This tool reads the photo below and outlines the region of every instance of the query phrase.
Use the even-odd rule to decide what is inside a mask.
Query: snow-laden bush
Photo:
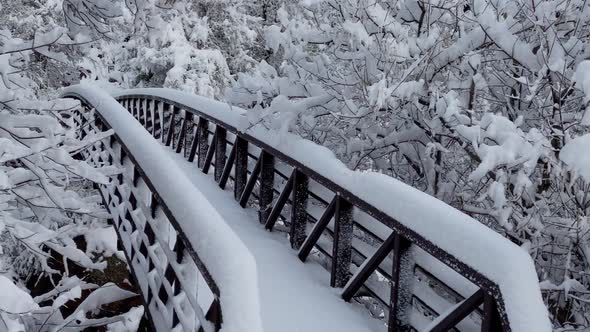
[[[583,0],[562,2],[549,0],[527,1],[504,0],[440,1],[305,0],[285,3],[271,17],[262,32],[266,48],[274,55],[261,60],[253,71],[238,74],[236,84],[227,96],[231,102],[251,109],[251,121],[281,130],[289,130],[330,148],[353,169],[372,169],[394,176],[470,214],[522,246],[535,259],[547,302],[557,327],[578,327],[590,325],[589,231],[590,179],[580,178],[581,168],[590,169],[588,161],[571,172],[573,164],[559,155],[571,139],[588,132],[588,62],[582,62],[590,57],[590,6]],[[587,154],[587,145],[578,144],[574,154]]]
[[[252,10],[247,2],[239,0],[209,1],[172,1],[143,0],[126,2],[122,9],[122,15],[112,21],[118,27],[114,33],[116,40],[104,39],[96,46],[86,48],[84,57],[79,64],[91,73],[90,79],[108,80],[124,87],[141,87],[145,86],[168,87],[209,97],[222,97],[225,89],[232,84],[232,73],[249,69],[257,63],[249,50],[258,50],[257,43],[256,18],[249,14]]]
[[[35,331],[80,330],[84,327],[111,325],[112,330],[135,329],[143,312],[141,308],[128,313],[104,318],[95,315],[94,311],[103,305],[138,296],[111,283],[97,285],[84,281],[68,270],[74,266],[83,270],[103,270],[108,266],[103,257],[117,254],[116,237],[112,228],[105,223],[109,215],[101,205],[102,200],[91,184],[106,184],[118,170],[110,166],[95,168],[79,158],[81,151],[96,142],[111,136],[111,132],[92,132],[80,140],[71,113],[79,107],[78,101],[42,97],[55,93],[47,89],[58,63],[64,68],[74,68],[70,58],[58,50],[73,47],[79,42],[69,36],[69,30],[59,25],[62,20],[35,14],[49,13],[60,6],[31,1],[31,7],[18,3],[0,2],[0,10],[7,19],[0,28],[0,299],[0,331]],[[41,294],[32,298],[28,287],[33,287],[41,281],[54,284],[47,289],[37,287],[36,292]],[[86,238],[86,251],[81,250],[75,238]],[[61,308],[68,306],[72,313],[64,317]],[[71,304],[73,300],[80,301],[76,307]],[[55,84],[63,84],[58,79]]]
[[[109,80],[125,87],[145,86],[170,87],[228,101],[251,109],[250,120],[280,130],[293,132],[332,149],[352,169],[374,169],[398,178],[477,218],[527,250],[535,260],[545,296],[556,327],[576,328],[590,325],[589,231],[590,179],[586,174],[590,161],[586,159],[589,111],[590,7],[585,0],[560,1],[548,0],[386,1],[352,0],[248,1],[234,0],[167,0],[105,1],[113,5],[105,13],[95,6],[78,7],[93,0],[47,1],[79,16],[87,9],[95,20],[76,19],[79,34],[70,38],[78,42],[103,36],[100,42],[86,45],[79,64],[87,78]]]

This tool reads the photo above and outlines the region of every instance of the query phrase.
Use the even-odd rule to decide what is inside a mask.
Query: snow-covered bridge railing
[[[121,173],[108,186],[99,186],[105,205],[110,212],[131,270],[142,296],[152,328],[158,331],[196,331],[213,332],[223,327],[223,331],[245,331],[258,332],[262,330],[258,300],[256,271],[253,267],[255,262],[242,242],[224,222],[202,193],[197,190],[170,159],[159,142],[154,139],[146,130],[109,95],[98,89],[78,87],[67,88],[63,96],[80,99],[83,111],[73,115],[82,136],[112,129],[114,133],[109,140],[97,142],[82,154],[90,163],[115,165],[121,169]]]
[[[233,185],[234,195],[241,206],[258,206],[261,223],[269,230],[277,229],[288,232],[291,245],[302,261],[312,257],[329,269],[331,275],[330,286],[342,288],[341,297],[347,301],[354,300],[367,306],[373,314],[386,320],[389,331],[400,331],[407,327],[422,331],[550,331],[551,327],[541,296],[533,263],[526,252],[470,217],[438,200],[385,175],[350,171],[325,148],[289,134],[278,134],[248,123],[243,110],[212,100],[165,89],[127,90],[114,96],[155,138],[180,153],[206,173],[211,173],[223,189],[228,183]],[[75,87],[67,95],[74,96]]]

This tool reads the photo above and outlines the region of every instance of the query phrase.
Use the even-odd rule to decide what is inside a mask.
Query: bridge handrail
[[[263,330],[260,314],[260,310],[257,275],[254,258],[241,240],[227,224],[203,194],[193,186],[184,173],[164,150],[160,143],[156,140],[108,93],[92,85],[77,85],[63,89],[62,96],[78,99],[95,109],[129,151],[156,192],[174,218],[180,228],[179,232],[187,239],[192,248],[188,248],[192,255],[198,255],[197,259],[203,263],[214,282],[212,290],[219,298],[223,319],[222,331],[244,331],[259,332]]]
[[[310,141],[289,133],[278,133],[259,126],[251,126],[245,115],[245,110],[214,100],[169,89],[146,88],[120,91],[111,95],[120,100],[136,98],[160,101],[195,114],[226,129],[287,163],[356,206],[440,260],[495,297],[505,328],[514,331],[551,331],[551,325],[539,286],[539,282],[532,259],[524,250],[469,216],[437,199],[388,176],[379,173],[351,171],[335,157],[331,151]]]

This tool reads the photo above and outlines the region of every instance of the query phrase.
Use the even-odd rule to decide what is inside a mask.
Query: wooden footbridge
[[[83,155],[90,164],[117,166],[121,171],[108,185],[99,188],[122,244],[154,331],[298,331],[357,331],[364,325],[367,331],[551,331],[532,260],[525,251],[454,208],[384,175],[349,171],[326,149],[294,136],[280,136],[264,128],[249,125],[243,110],[215,101],[165,89],[128,90],[110,94],[91,86],[68,87],[62,96],[80,100],[81,108],[72,115],[82,137],[113,129],[113,135],[92,145]]]

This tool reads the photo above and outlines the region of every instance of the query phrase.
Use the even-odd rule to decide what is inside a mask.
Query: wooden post
[[[295,169],[294,184],[292,195],[292,212],[291,217],[290,238],[291,248],[298,250],[305,240],[306,235],[307,217],[308,184],[309,181],[307,176],[299,170]]]
[[[390,294],[390,308],[388,326],[388,331],[391,332],[403,331],[398,328],[400,327],[399,322],[405,323],[407,314],[402,306],[404,301],[408,301],[411,299],[404,295],[409,293],[411,296],[411,289],[401,289],[405,285],[401,285],[400,275],[402,270],[407,268],[407,260],[406,253],[411,243],[396,232],[394,236],[392,268]],[[401,297],[403,301],[399,301]]]
[[[486,293],[484,296],[484,302],[481,332],[487,332],[504,331],[502,324],[502,320],[498,310],[496,300],[493,296]]]
[[[261,168],[259,188],[259,223],[265,223],[269,215],[272,208],[272,203],[274,196],[274,156],[263,150],[261,154]]]
[[[236,135],[236,139],[234,143],[236,146],[235,169],[234,170],[234,196],[236,200],[239,200],[246,185],[247,178],[248,154],[248,142],[242,138]]]
[[[347,201],[338,195],[335,210],[335,216],[334,237],[332,259],[330,287],[341,288],[345,286],[349,278],[350,271],[351,255],[353,231],[353,206]]]

